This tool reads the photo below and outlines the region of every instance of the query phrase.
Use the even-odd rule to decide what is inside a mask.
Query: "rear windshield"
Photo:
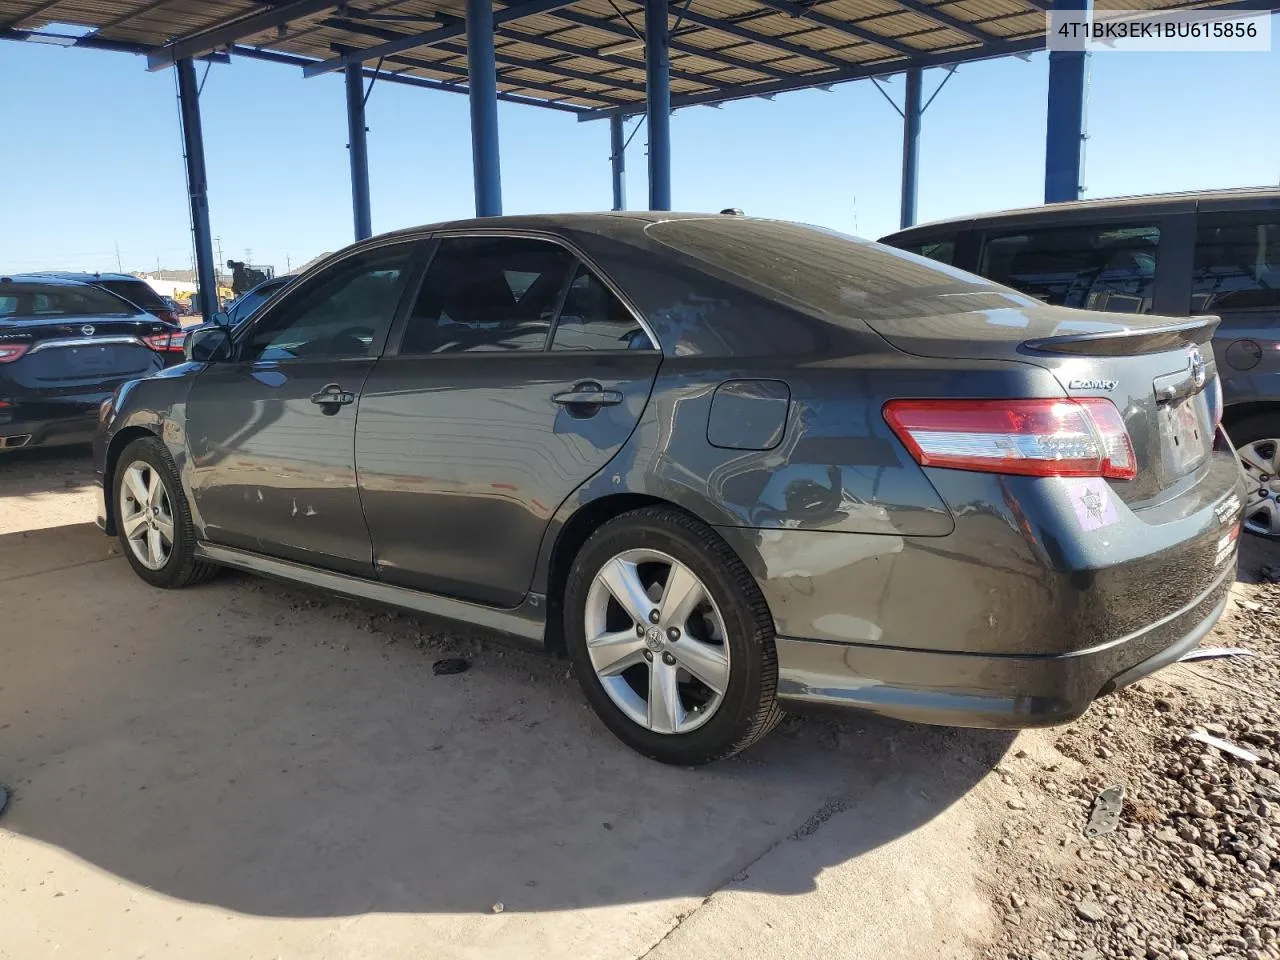
[[[102,279],[94,281],[95,284],[123,297],[147,311],[169,309],[160,296],[147,284],[140,280],[120,280]]]
[[[0,285],[0,319],[62,317],[134,316],[139,312],[135,307],[109,292],[89,285],[49,285],[20,283]]]
[[[825,229],[786,222],[719,217],[715,218],[664,221],[647,227],[648,236],[707,265],[833,317],[847,316],[869,321],[934,316],[939,314],[1034,305],[1031,299],[982,278],[920,256]]]

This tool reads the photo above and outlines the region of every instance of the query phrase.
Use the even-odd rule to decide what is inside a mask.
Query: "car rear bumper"
[[[0,410],[0,453],[30,447],[90,443],[94,440],[98,424],[98,407],[102,398],[93,398],[64,403],[40,402],[36,404],[20,404]]]
[[[1200,597],[1143,631],[1083,650],[1061,655],[986,655],[778,638],[779,702],[790,708],[822,706],[856,708],[909,721],[967,727],[1018,728],[1066,723],[1080,716],[1097,697],[1134,682],[1174,662],[1200,642],[1224,612],[1235,571],[1233,563]]]
[[[1104,524],[1080,517],[1071,504],[1081,488],[1071,480],[1019,478],[940,470],[934,479],[948,504],[961,504],[952,535],[930,537],[717,527],[754,576],[772,615],[778,639],[779,698],[790,706],[813,704],[854,707],[917,721],[969,726],[1014,727],[1064,723],[1079,715],[1099,696],[1174,661],[1210,630],[1224,608],[1236,566],[1236,538],[1245,494],[1235,457],[1224,448],[1167,500],[1132,509],[1113,492],[1102,491]]]

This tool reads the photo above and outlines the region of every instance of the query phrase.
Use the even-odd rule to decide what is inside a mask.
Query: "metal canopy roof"
[[[672,107],[707,104],[896,73],[911,67],[941,66],[1043,49],[1047,0],[672,0],[669,7]],[[163,68],[181,57],[240,55],[301,66],[308,77],[330,72],[359,61],[393,81],[463,93],[468,77],[463,0],[292,0],[272,3],[247,0],[0,0],[0,38],[37,40],[147,54],[151,69]],[[499,97],[573,112],[584,119],[645,112],[644,0],[515,0],[495,10]],[[1103,0],[1098,6],[1137,9],[1256,6],[1252,3],[1170,3],[1163,0]],[[93,29],[89,35],[49,40],[48,24],[70,24]],[[1259,1],[1255,8],[1272,9],[1272,3]]]

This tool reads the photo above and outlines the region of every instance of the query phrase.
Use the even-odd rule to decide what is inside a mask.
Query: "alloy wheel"
[[[723,619],[704,583],[686,566],[666,553],[645,549],[631,549],[618,554],[602,566],[588,590],[584,620],[587,653],[601,685],[614,704],[631,720],[647,730],[662,734],[685,734],[705,724],[721,705],[730,677],[730,660]]]
[[[1236,452],[1247,479],[1249,486],[1243,520],[1243,526],[1249,533],[1280,538],[1280,439],[1258,439],[1238,447]]]
[[[136,559],[148,569],[158,570],[164,567],[172,554],[174,541],[174,523],[171,499],[158,470],[149,463],[139,460],[131,463],[124,472],[120,486],[119,511],[121,527]]]

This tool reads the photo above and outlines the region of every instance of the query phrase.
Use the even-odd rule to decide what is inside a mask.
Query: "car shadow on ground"
[[[913,831],[956,802],[999,760],[1013,739],[1011,733],[928,728],[861,716],[793,718],[741,757],[699,770],[666,767],[639,757],[611,738],[587,708],[566,663],[424,621],[230,573],[205,586],[170,593],[145,587],[91,524],[0,536],[0,561],[43,556],[46,572],[0,574],[0,778],[14,793],[0,828],[61,848],[109,873],[169,896],[255,915],[307,917],[399,911],[427,912],[546,911],[706,895],[736,876],[742,886],[786,895],[812,890],[817,872]],[[811,836],[822,845],[811,872],[767,872],[768,881],[753,881],[749,865],[785,838]],[[826,817],[852,810],[859,828],[830,837],[813,831]],[[473,667],[462,675],[434,676],[431,662],[443,656],[466,656]]]

